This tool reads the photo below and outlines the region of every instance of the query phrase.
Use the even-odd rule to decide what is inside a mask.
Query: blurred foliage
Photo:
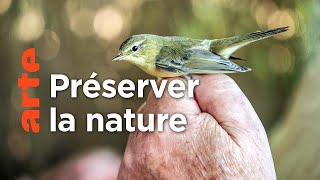
[[[320,71],[320,55],[319,51],[320,41],[320,34],[317,27],[320,25],[320,19],[318,18],[320,14],[320,3],[311,4],[309,1],[310,9],[306,8],[305,3],[298,3],[296,8],[303,10],[309,18],[304,20],[307,22],[306,28],[306,32],[303,37],[303,47],[305,51],[305,55],[304,60],[310,61],[309,62],[303,71],[304,72],[298,85],[293,92],[293,97],[288,105],[288,109],[284,114],[282,120],[272,129],[269,140],[273,154],[274,161],[278,179],[284,179],[298,180],[303,179],[319,179],[320,175],[319,166],[320,158],[319,154],[320,144],[315,142],[320,136],[319,126],[320,108],[320,98],[319,94],[320,88],[319,79],[317,76]]]
[[[136,110],[145,99],[134,98],[129,100],[118,97],[111,99],[100,98],[93,100],[81,96],[76,99],[71,99],[68,92],[63,93],[55,100],[50,99],[50,73],[63,73],[74,79],[88,79],[93,71],[98,73],[98,80],[111,78],[117,81],[127,78],[133,80],[149,78],[153,78],[135,67],[127,63],[111,63],[111,58],[116,54],[120,43],[132,34],[149,33],[163,35],[174,35],[207,39],[221,38],[259,30],[263,30],[283,26],[290,26],[290,31],[283,34],[254,44],[240,50],[236,55],[247,60],[242,63],[252,68],[253,72],[231,75],[238,83],[254,106],[268,131],[280,119],[288,104],[291,93],[299,79],[308,58],[304,58],[311,52],[310,42],[317,39],[302,39],[306,33],[312,33],[306,27],[312,8],[318,2],[314,1],[290,0],[244,0],[240,2],[233,0],[128,0],[66,0],[47,1],[35,0],[0,0],[0,45],[1,81],[3,85],[0,91],[0,99],[2,119],[0,126],[0,149],[1,167],[0,176],[10,178],[23,174],[36,173],[58,162],[62,159],[74,153],[100,146],[107,146],[120,152],[124,150],[127,133],[85,133],[85,114],[89,112],[100,112],[104,114],[112,112],[123,113],[125,108]],[[41,64],[41,71],[33,75],[41,78],[41,87],[35,90],[30,89],[30,93],[41,98],[41,133],[36,135],[23,132],[20,123],[20,117],[22,113],[20,91],[17,87],[17,79],[23,72],[20,61],[22,52],[28,47],[36,47],[37,59]],[[70,112],[75,115],[77,122],[77,133],[49,133],[49,110],[50,106],[56,106],[59,113]],[[319,29],[320,24],[312,24],[312,30]]]

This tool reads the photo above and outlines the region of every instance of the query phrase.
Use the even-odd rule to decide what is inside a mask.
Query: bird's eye
[[[132,49],[132,51],[136,51],[140,48],[137,46],[133,46]]]

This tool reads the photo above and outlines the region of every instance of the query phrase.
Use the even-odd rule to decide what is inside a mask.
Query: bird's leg
[[[188,80],[192,80],[192,75],[191,74],[187,74],[183,76],[184,79],[188,81]]]

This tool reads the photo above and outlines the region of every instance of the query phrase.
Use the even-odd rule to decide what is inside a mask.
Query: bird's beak
[[[120,60],[125,56],[121,53],[120,53],[111,60],[113,61]]]

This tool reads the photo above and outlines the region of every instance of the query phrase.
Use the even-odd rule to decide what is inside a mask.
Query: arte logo
[[[39,98],[29,97],[28,92],[27,93],[28,88],[35,88],[39,87],[40,82],[40,78],[29,78],[28,74],[30,73],[34,73],[40,70],[40,66],[39,63],[36,63],[35,54],[35,48],[32,48],[25,50],[22,56],[22,65],[23,67],[26,72],[22,74],[21,78],[18,78],[18,85],[22,90],[21,96],[22,98],[22,107],[26,109],[22,112],[21,120],[21,124],[23,128],[26,132],[30,132],[31,131],[37,134],[40,130],[40,125],[37,121],[40,117],[40,109],[39,111],[40,104],[40,100]]]

